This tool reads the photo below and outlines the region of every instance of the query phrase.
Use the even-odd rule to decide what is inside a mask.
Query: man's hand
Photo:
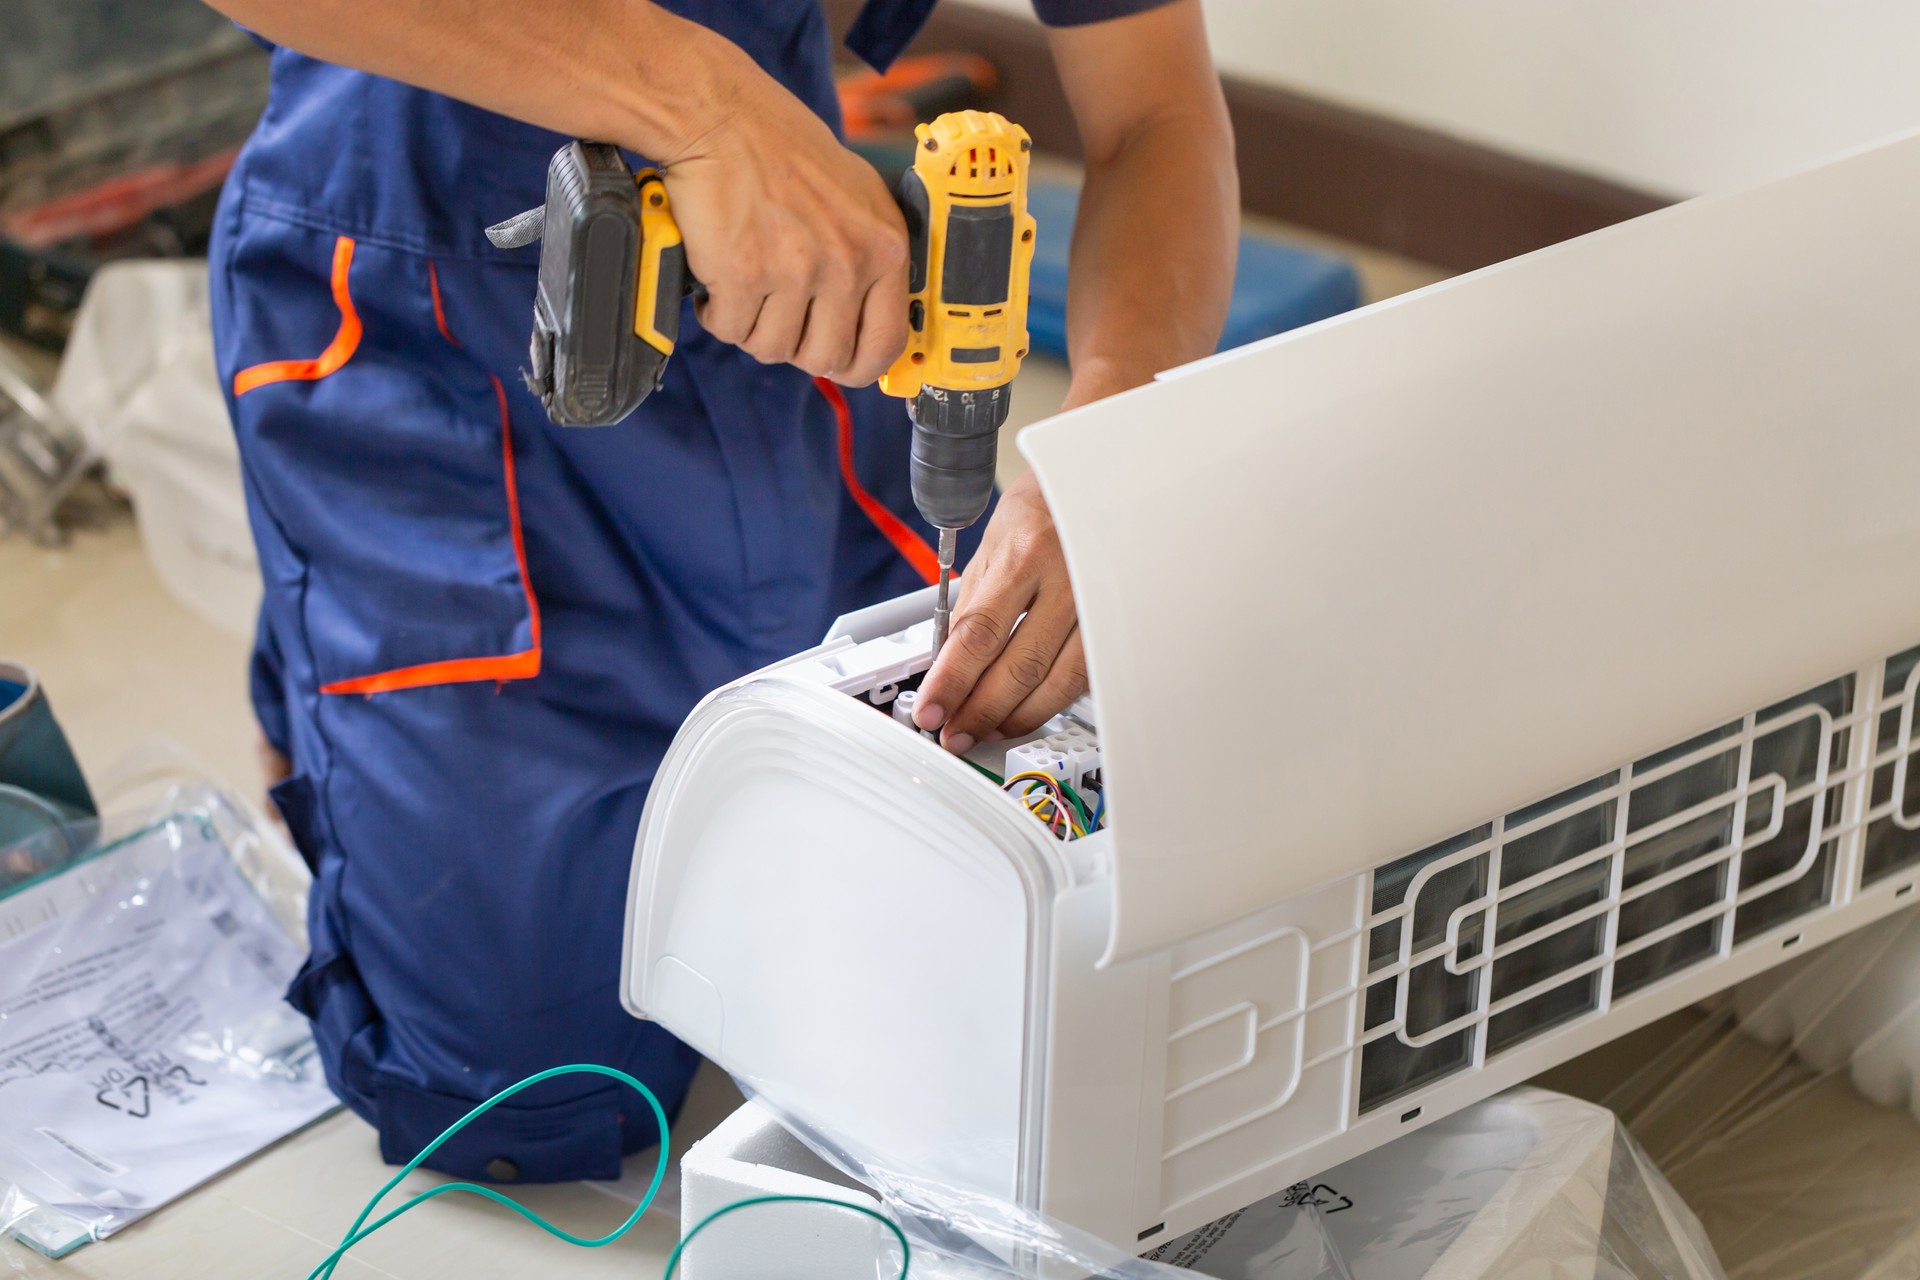
[[[956,584],[958,594],[947,644],[920,687],[914,721],[919,728],[941,730],[943,746],[962,754],[983,739],[1021,736],[1036,729],[1088,690],[1088,673],[1063,548],[1035,474],[1028,471],[1007,486],[983,535],[981,546]],[[1156,370],[1150,362],[1126,366],[1091,357],[1075,373],[1062,412],[1148,382]]]
[[[1231,285],[1239,209],[1231,130],[1211,61],[1198,0],[1179,0],[1132,16],[1049,31],[1049,41],[1083,141],[1088,167],[1072,244],[1068,321],[1073,380],[1067,409],[1148,382],[1158,371],[1209,354],[1219,338]],[[915,721],[923,728],[941,727],[944,745],[959,753],[991,735],[1017,736],[1038,727],[1087,689],[1086,664],[1060,541],[1033,476],[1010,485],[962,582],[948,643],[921,688]],[[1177,244],[1175,253],[1141,255],[1140,244]]]
[[[686,241],[689,269],[708,289],[700,320],[712,335],[739,346],[764,363],[788,363],[851,386],[872,383],[905,347],[908,246],[903,218],[880,176],[868,163],[841,145],[820,119],[749,62],[734,85],[735,103],[678,156],[663,156],[666,183]]]
[[[710,292],[701,319],[710,332],[769,363],[793,362],[810,373],[857,385],[874,382],[906,345],[907,242],[903,220],[877,172],[841,145],[824,123],[737,46],[711,30],[645,0],[579,0],[531,8],[517,0],[420,0],[371,6],[360,0],[209,0],[215,8],[273,41],[324,59],[402,80],[571,136],[610,141],[660,163],[686,242],[689,268]],[[474,211],[476,223],[506,211]]]
[[[942,744],[958,754],[990,736],[1015,736],[1031,732],[1088,689],[1086,666],[1077,625],[1075,605],[1058,534],[1034,475],[1030,471],[1008,487],[987,527],[981,545],[962,579],[948,641],[920,690],[914,721],[921,728],[942,730]]]

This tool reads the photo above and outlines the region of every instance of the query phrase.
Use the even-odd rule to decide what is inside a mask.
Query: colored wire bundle
[[[440,1195],[457,1191],[477,1195],[502,1205],[548,1233],[582,1248],[599,1248],[619,1240],[634,1227],[656,1199],[669,1166],[669,1130],[664,1110],[650,1089],[634,1077],[617,1069],[594,1064],[572,1064],[541,1071],[507,1088],[477,1106],[433,1140],[377,1192],[348,1229],[340,1244],[310,1273],[306,1280],[330,1280],[349,1249],[408,1211]],[[532,1210],[494,1189],[465,1181],[442,1184],[415,1195],[368,1225],[362,1225],[389,1193],[435,1151],[479,1116],[526,1088],[551,1078],[571,1074],[593,1074],[609,1077],[639,1092],[652,1110],[660,1135],[659,1154],[649,1187],[626,1221],[600,1237],[580,1237],[554,1224]],[[661,1280],[671,1280],[682,1255],[693,1239],[719,1218],[756,1205],[775,1203],[816,1203],[853,1211],[878,1221],[890,1231],[901,1245],[902,1257],[897,1280],[907,1280],[911,1255],[906,1237],[895,1222],[870,1208],[823,1197],[799,1195],[768,1195],[734,1202],[711,1212],[682,1237],[669,1257]]]
[[[1078,793],[1066,782],[1047,772],[1035,770],[1018,773],[1008,777],[1002,785],[1051,830],[1056,837],[1063,839],[1085,837],[1094,827],[1094,816]]]
[[[1090,810],[1084,799],[1069,783],[1043,771],[1027,771],[1007,778],[962,755],[963,762],[1011,794],[1017,784],[1022,784],[1016,798],[1059,838],[1080,838],[1100,829],[1105,807],[1105,793],[1099,794],[1098,805]]]

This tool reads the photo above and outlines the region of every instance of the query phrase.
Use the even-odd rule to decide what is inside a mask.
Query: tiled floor
[[[251,714],[246,701],[247,644],[182,607],[162,587],[143,551],[130,516],[111,509],[97,526],[76,531],[65,548],[44,549],[15,538],[0,538],[0,654],[34,667],[89,774],[100,775],[142,738],[153,735],[172,739],[203,760],[215,777],[257,793]]]

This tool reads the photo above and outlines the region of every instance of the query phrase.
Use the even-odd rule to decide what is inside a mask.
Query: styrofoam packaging
[[[1673,1016],[1629,1041],[1608,1047],[1557,1078],[1616,1112],[1704,1225],[1729,1275],[1821,1280],[1882,1280],[1920,1276],[1920,1126],[1906,1114],[1920,1067],[1919,1008],[1920,904],[1859,929],[1790,961]]]
[[[1920,657],[1920,383],[1910,372],[1920,341],[1920,142],[1910,137],[1739,196],[1702,200],[1191,367],[1023,434],[1058,523],[1079,601],[1109,824],[1064,842],[986,779],[860,696],[926,670],[932,597],[922,592],[842,620],[823,645],[716,691],[690,716],[661,764],[637,838],[622,995],[846,1156],[1010,1202],[1129,1247],[1157,1245],[1895,910],[1920,880],[1920,775],[1909,768]]]
[[[752,1205],[751,1218],[728,1224],[721,1220],[688,1244],[679,1269],[684,1280],[841,1280],[875,1273],[876,1260],[898,1251],[886,1229],[871,1218],[820,1204]],[[822,1161],[758,1104],[748,1101],[681,1157],[681,1218],[683,1239],[714,1213],[741,1202],[767,1196],[801,1196],[839,1201],[879,1211],[879,1199]]]
[[[1756,978],[1736,989],[1733,1007],[1743,1029],[1767,1043],[1785,1045],[1811,1071],[1821,1074],[1844,1070],[1860,1094],[1881,1105],[1906,1111],[1920,1123],[1920,911],[1910,909],[1862,930],[1807,960]]]

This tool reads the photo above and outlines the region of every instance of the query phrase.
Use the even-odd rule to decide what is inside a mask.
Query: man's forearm
[[[1230,295],[1238,228],[1238,189],[1231,126],[1210,55],[1199,0],[1176,0],[1134,16],[1051,32],[1053,52],[1084,144],[1087,171],[1071,250],[1068,337],[1073,376],[1069,407],[1144,383],[1159,371],[1211,353],[1218,340]]]
[[[1193,119],[1167,119],[1131,137],[1112,158],[1088,166],[1071,252],[1068,340],[1073,374],[1070,406],[1142,384],[1159,371],[1210,354],[1218,342],[1231,292],[1238,224],[1238,191],[1230,136]]]
[[[812,374],[859,386],[880,376],[905,346],[908,243],[903,218],[876,171],[844,146],[821,116],[726,37],[643,0],[572,0],[554,5],[503,0],[209,0],[261,35],[312,56],[392,78],[569,135],[619,144],[661,163],[684,240],[687,266],[706,289],[696,311],[706,332],[765,363],[791,363]],[[457,210],[476,224],[511,210]],[[486,143],[484,128],[476,138],[449,137],[450,144]]]
[[[522,0],[285,0],[208,0],[216,9],[270,40],[318,58],[397,79],[560,132],[615,142],[667,163],[678,158],[735,109],[731,99],[748,59],[723,37],[641,0],[590,0],[530,6]]]

